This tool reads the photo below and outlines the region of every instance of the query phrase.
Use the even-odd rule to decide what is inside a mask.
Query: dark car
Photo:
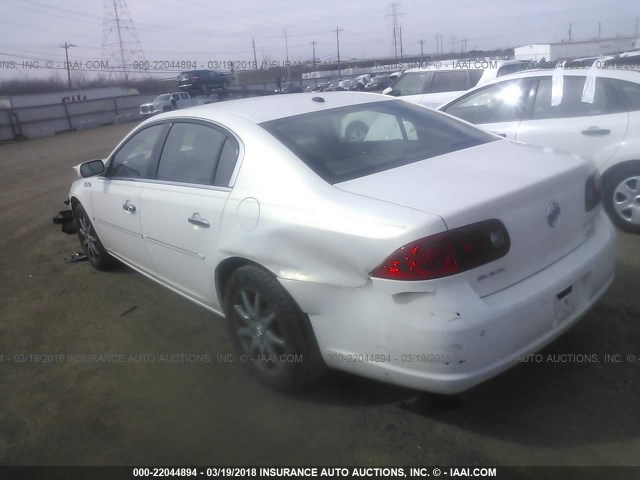
[[[280,89],[276,89],[275,92],[276,94],[297,93],[302,92],[302,90],[300,86],[296,83],[292,82],[284,82],[283,84],[282,82]]]
[[[177,88],[182,91],[186,91],[192,95],[197,94],[207,95],[210,91],[221,90],[226,90],[230,81],[228,74],[223,73],[212,70],[195,70],[181,73],[177,79]]]
[[[368,83],[364,87],[365,91],[376,91],[383,90],[391,85],[394,81],[387,75],[379,75],[370,79]]]

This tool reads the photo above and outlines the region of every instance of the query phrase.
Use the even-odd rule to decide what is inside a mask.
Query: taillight
[[[593,209],[600,203],[602,196],[601,180],[598,172],[594,172],[593,174],[589,176],[586,182],[585,187],[585,209],[587,212]]]
[[[508,233],[502,222],[496,219],[491,219],[429,236],[408,244],[395,251],[379,266],[370,273],[372,277],[397,280],[425,280],[445,277],[463,272],[493,261],[506,255],[510,247],[510,242]]]

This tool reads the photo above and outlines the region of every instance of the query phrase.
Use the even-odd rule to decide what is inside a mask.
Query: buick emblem
[[[560,205],[555,201],[551,201],[548,208],[547,213],[547,222],[549,227],[553,228],[557,225],[561,212]]]

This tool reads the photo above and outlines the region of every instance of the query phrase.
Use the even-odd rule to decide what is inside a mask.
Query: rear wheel
[[[80,203],[74,208],[74,220],[81,245],[84,252],[92,266],[99,270],[108,270],[114,267],[117,262],[104,248],[93,226],[87,213]]]
[[[614,223],[621,229],[633,233],[640,233],[640,167],[633,165],[628,167],[620,169],[607,179],[603,189],[603,200],[605,207]]]
[[[323,370],[323,365],[312,329],[305,315],[272,274],[256,266],[248,265],[240,268],[232,274],[225,292],[225,309],[232,340],[240,356],[240,361],[246,365],[252,375],[267,386],[280,390],[295,390],[306,386],[314,381]]]

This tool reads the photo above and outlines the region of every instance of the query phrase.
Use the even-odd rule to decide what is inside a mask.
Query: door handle
[[[194,225],[206,228],[210,228],[210,224],[207,219],[203,218],[196,211],[189,219],[188,217],[188,222]]]
[[[136,207],[129,202],[129,200],[126,200],[122,207],[125,211],[132,213],[133,213],[136,211]]]
[[[491,132],[501,137],[506,138],[506,133],[500,133],[495,131]]]
[[[584,135],[589,136],[601,136],[608,135],[611,133],[611,129],[603,129],[594,126],[580,132]]]

